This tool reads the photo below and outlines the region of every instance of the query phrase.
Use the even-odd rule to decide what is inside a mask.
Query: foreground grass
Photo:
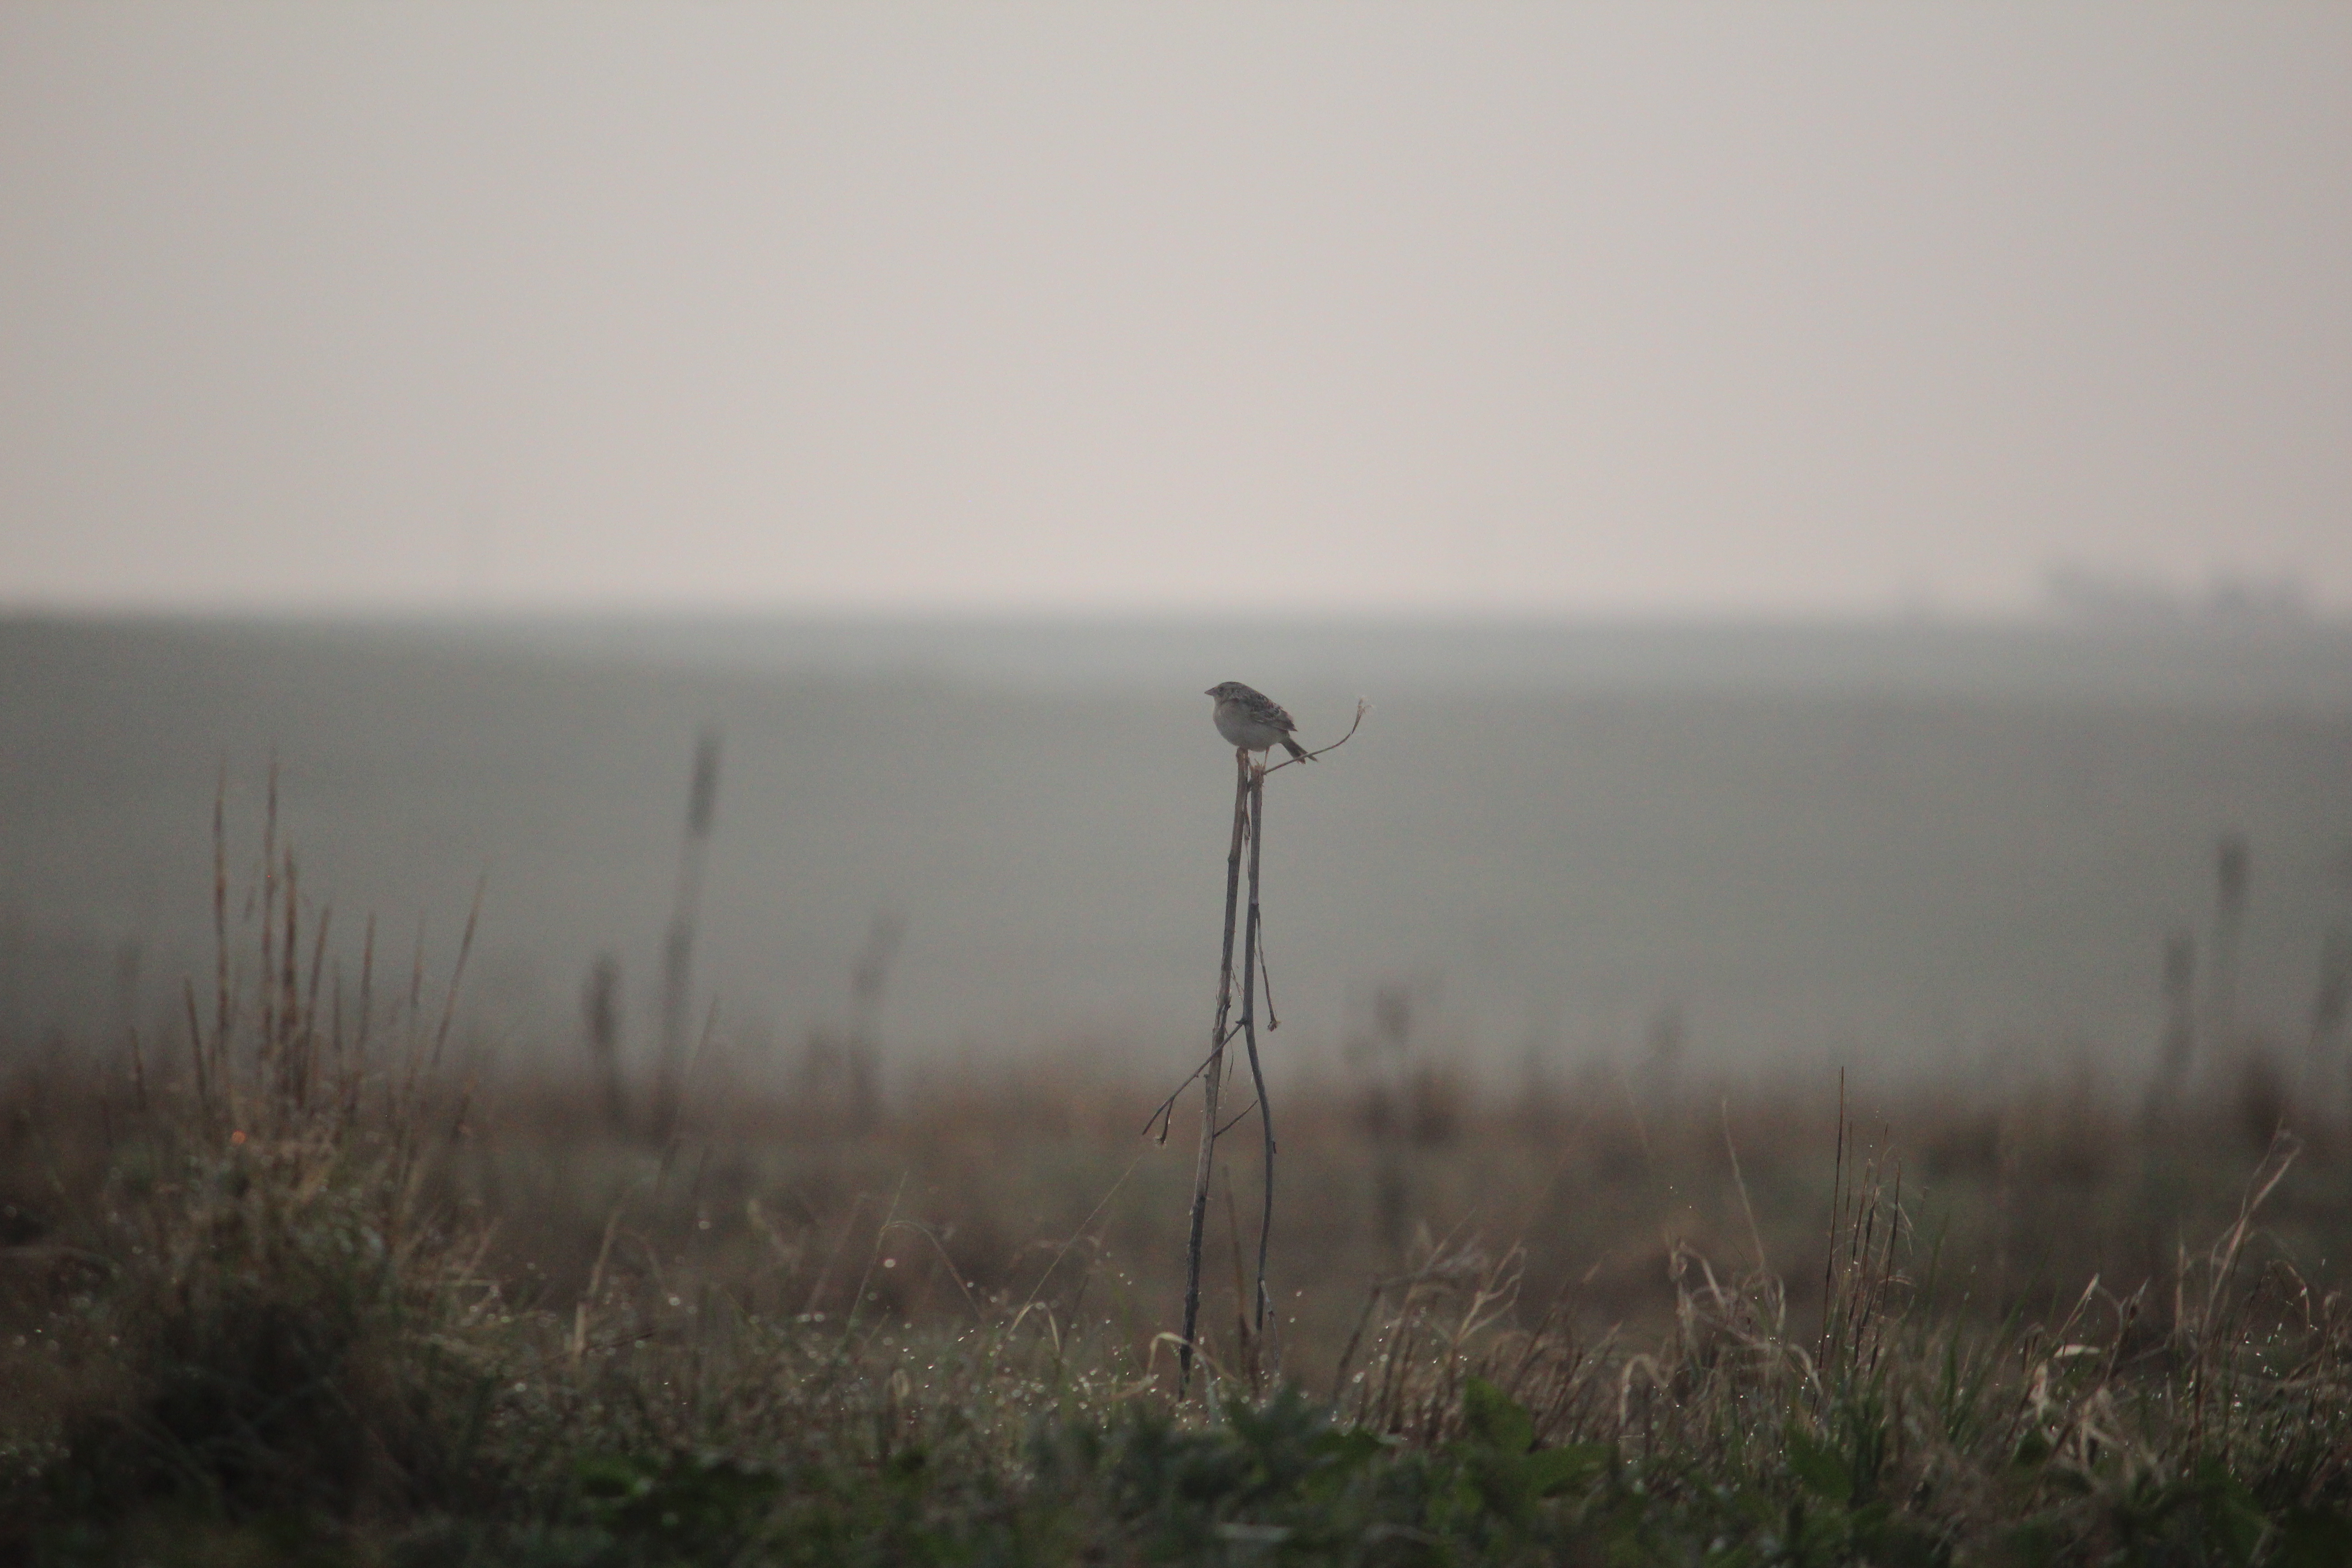
[[[1378,1215],[1440,1221],[1376,1239],[1370,1292],[1305,1291],[1264,1340],[1239,1324],[1240,1279],[1189,1388],[1175,1382],[1163,1237],[1112,1203],[1129,1183],[1077,1157],[1086,1089],[958,1110],[952,1095],[850,1142],[802,1130],[793,1172],[762,1171],[740,1142],[588,1139],[541,1095],[491,1107],[444,1070],[451,1018],[409,994],[380,1021],[320,1001],[319,951],[264,895],[258,980],[223,974],[183,1071],[26,1069],[7,1090],[0,1184],[0,1561],[41,1563],[2331,1563],[2352,1560],[2352,1309],[2265,1226],[2323,1247],[2340,1232],[2342,1173],[2305,1192],[2293,1135],[2247,1147],[2243,1108],[2126,1118],[2086,1100],[1953,1110],[1920,1131],[1953,1196],[1923,1205],[1885,1145],[1781,1111],[1652,1110],[1459,1129],[1467,1109],[1389,1119],[1371,1135]],[[1364,1278],[1335,1201],[1308,1202],[1288,1241],[1295,1279]],[[1525,1215],[1529,1244],[1489,1250],[1442,1212],[1444,1190],[1549,1169],[1479,1213]],[[1291,1119],[1311,1195],[1344,1173],[1328,1104]],[[1053,1194],[1082,1210],[1022,1234],[989,1195]],[[950,1179],[909,1194],[908,1174],[961,1143]],[[1608,1293],[1630,1268],[1649,1295]],[[1825,1181],[1790,1176],[1807,1150]]]
[[[1794,1323],[1778,1277],[1675,1253],[1670,1321],[1597,1342],[1525,1304],[1525,1257],[1430,1247],[1375,1291],[1329,1384],[1311,1391],[1270,1372],[1276,1346],[1233,1342],[1179,1399],[1167,1342],[1029,1300],[966,1293],[956,1319],[910,1317],[872,1288],[909,1223],[889,1217],[843,1266],[860,1277],[842,1312],[748,1310],[722,1288],[614,1261],[626,1248],[615,1218],[593,1287],[567,1310],[526,1303],[485,1268],[490,1223],[448,1198],[435,1172],[447,1156],[419,1075],[320,1077],[283,1036],[242,1058],[224,1050],[213,1085],[123,1113],[112,1155],[87,1165],[79,1220],[11,1252],[0,1441],[0,1556],[36,1563],[714,1563],[1209,1562],[1402,1563],[2330,1563],[2352,1561],[2352,1314],[2260,1247],[2259,1213],[2294,1158],[2291,1141],[2273,1145],[2215,1245],[2180,1260],[2167,1289],[2089,1290],[2051,1321],[1990,1322],[1947,1296],[1879,1169],[1845,1173],[1820,1309]]]

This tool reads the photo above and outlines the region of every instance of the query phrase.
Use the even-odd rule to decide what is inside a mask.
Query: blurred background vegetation
[[[1246,1321],[1259,1175],[1255,1131],[1220,1145],[1196,1383],[1173,1384],[1194,1101],[1162,1142],[1153,1110],[1202,1048],[1226,767],[1204,707],[1121,687],[1191,649],[1056,628],[877,652],[835,627],[829,658],[574,627],[343,630],[20,622],[8,626],[14,920],[0,1128],[0,1436],[12,1544],[47,1561],[266,1560],[325,1552],[432,1561],[1086,1560],[1094,1552],[1347,1561],[1594,1552],[1671,1562],[1705,1548],[1906,1562],[2187,1552],[2186,1561],[2327,1561],[2342,1545],[2346,1320],[2336,1291],[2352,1208],[2342,815],[2352,740],[2333,635],[2091,637],[1838,633],[1890,650],[1882,679],[1825,679],[1854,651],[1768,632],[1409,646],[1360,743],[1270,790],[1266,903],[1281,1029],[1266,1035],[1282,1143],[1267,1331]],[[1083,654],[1087,636],[1128,659],[1058,683],[1009,661]],[[2126,672],[2170,658],[2196,678],[2157,702]],[[1288,645],[1311,713],[1318,643]],[[1499,658],[1520,678],[1450,687]]]

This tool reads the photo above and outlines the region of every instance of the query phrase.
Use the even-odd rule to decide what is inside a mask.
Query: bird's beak
[[[1214,689],[1205,689],[1202,694],[1214,696]]]

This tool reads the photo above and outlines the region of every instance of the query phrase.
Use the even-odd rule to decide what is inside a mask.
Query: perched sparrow
[[[1227,681],[1207,689],[1206,694],[1214,700],[1213,720],[1219,733],[1230,743],[1245,751],[1266,752],[1278,743],[1300,762],[1312,760],[1291,737],[1296,726],[1290,715],[1281,706],[1251,687],[1236,681]]]

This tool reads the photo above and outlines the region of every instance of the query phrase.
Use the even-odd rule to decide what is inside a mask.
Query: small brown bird
[[[1238,681],[1225,681],[1204,692],[1214,700],[1213,720],[1218,731],[1230,743],[1243,750],[1265,752],[1278,744],[1289,752],[1293,758],[1301,762],[1313,760],[1292,738],[1296,726],[1290,715],[1278,704],[1253,688]]]

